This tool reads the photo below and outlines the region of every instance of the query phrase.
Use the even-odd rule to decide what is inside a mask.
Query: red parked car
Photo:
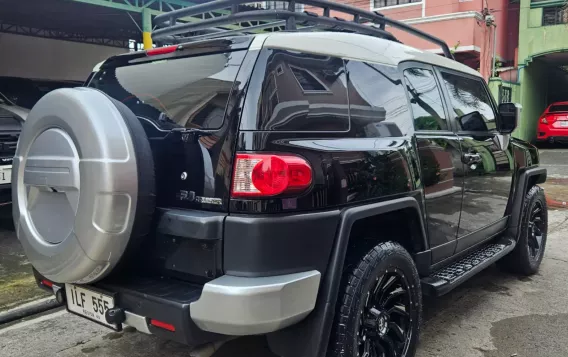
[[[568,101],[564,102],[556,102],[550,105],[544,112],[539,119],[537,131],[537,141],[540,142],[548,141],[550,143],[561,141],[564,142],[568,142]]]

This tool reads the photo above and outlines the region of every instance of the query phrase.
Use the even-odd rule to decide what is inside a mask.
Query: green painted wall
[[[539,61],[535,61],[521,70],[520,102],[523,107],[521,118],[516,134],[517,137],[530,141],[536,139],[536,129],[538,119],[546,107],[547,101],[547,94],[548,86],[547,80],[548,70],[546,65]]]
[[[521,85],[518,83],[513,83],[505,81],[499,78],[491,78],[488,83],[491,93],[495,99],[496,102],[499,103],[499,91],[501,86],[511,88],[511,102],[521,104]],[[519,123],[519,127],[512,135],[518,138],[525,139],[524,135],[524,131],[521,131],[521,123]]]
[[[531,0],[521,0],[520,7],[518,64],[519,62],[519,83],[513,86],[513,99],[522,105],[523,109],[519,126],[513,135],[526,140],[535,140],[537,121],[547,104],[548,82],[547,84],[548,69],[544,64],[538,61],[539,56],[550,53],[568,51],[568,25],[542,26],[543,7],[562,4],[564,0],[552,0],[531,5]],[[498,94],[498,83],[490,83],[493,94]]]
[[[491,92],[496,101],[499,102],[499,87],[504,87],[511,88],[511,101],[515,103],[520,103],[521,98],[520,97],[520,83],[514,83],[505,81],[500,78],[491,78],[488,84]]]
[[[542,7],[535,8],[531,8],[531,0],[521,0],[520,10],[519,33],[519,46],[518,57],[519,65],[526,65],[536,56],[548,53],[568,50],[568,27],[566,24],[550,26],[542,26],[542,15],[543,11]],[[562,4],[564,1],[547,1],[546,4]],[[543,3],[538,5],[544,5]]]

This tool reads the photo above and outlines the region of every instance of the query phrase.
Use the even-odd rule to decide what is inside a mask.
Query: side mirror
[[[497,131],[501,134],[510,134],[516,129],[518,121],[522,108],[521,104],[511,103],[501,103],[499,106],[499,118],[497,118]]]
[[[468,131],[483,132],[488,131],[487,126],[482,116],[477,110],[468,114],[462,116],[458,118],[459,123],[463,131]]]

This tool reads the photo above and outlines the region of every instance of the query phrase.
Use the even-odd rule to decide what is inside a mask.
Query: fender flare
[[[277,332],[272,333],[267,336],[270,347],[273,352],[283,357],[325,357],[335,315],[336,305],[338,295],[352,226],[358,220],[386,213],[408,209],[415,211],[420,223],[424,250],[428,249],[427,239],[421,206],[417,199],[411,196],[365,205],[347,208],[342,211],[327,271],[322,278],[315,310],[306,319],[298,324]]]
[[[522,219],[521,217],[524,199],[526,194],[530,188],[529,184],[535,185],[536,184],[544,183],[547,178],[547,172],[546,168],[540,167],[532,167],[534,168],[529,168],[519,173],[515,187],[511,207],[509,225],[506,234],[511,237],[517,240],[520,232],[520,226]]]

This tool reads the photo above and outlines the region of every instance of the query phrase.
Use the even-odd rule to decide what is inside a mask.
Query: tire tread
[[[522,217],[521,222],[522,228],[518,240],[517,245],[513,251],[497,262],[500,268],[514,274],[526,275],[526,276],[535,274],[537,271],[543,256],[546,242],[546,232],[544,238],[541,256],[539,262],[535,265],[531,264],[527,249],[525,249],[526,241],[528,237],[527,229],[529,216],[528,212],[530,208],[535,200],[541,200],[541,203],[545,211],[547,210],[546,200],[543,189],[540,186],[536,185],[529,189],[525,196],[521,213]]]
[[[412,269],[412,276],[408,278],[410,283],[414,285],[418,296],[418,331],[414,334],[418,336],[421,324],[421,310],[422,308],[420,282],[417,270],[411,257],[405,249],[399,244],[391,241],[379,243],[363,256],[352,270],[348,270],[344,273],[344,277],[340,292],[343,292],[341,299],[338,303],[336,318],[332,340],[331,350],[334,357],[352,357],[344,346],[350,346],[349,340],[353,341],[354,337],[349,327],[353,324],[357,316],[352,309],[358,305],[361,297],[361,291],[364,285],[379,263],[394,255],[401,257]],[[412,352],[416,347],[417,341],[411,347]]]

